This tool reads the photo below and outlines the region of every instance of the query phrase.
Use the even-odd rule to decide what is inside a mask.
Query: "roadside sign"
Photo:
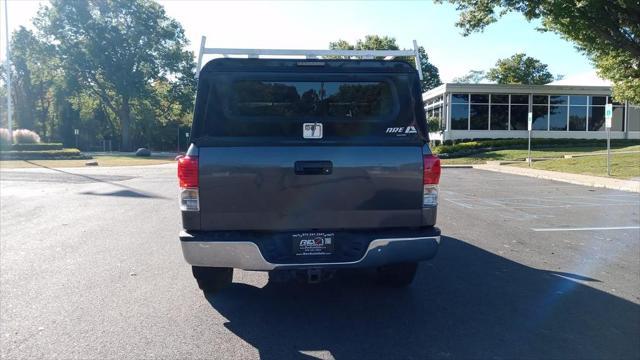
[[[606,104],[605,109],[605,126],[607,133],[607,175],[610,176],[611,174],[611,163],[610,140],[610,133],[612,125],[613,109],[612,104]]]
[[[531,145],[532,125],[533,116],[532,112],[528,112],[528,122],[527,120],[528,126],[528,154],[527,161],[530,167],[532,166],[531,149]]]

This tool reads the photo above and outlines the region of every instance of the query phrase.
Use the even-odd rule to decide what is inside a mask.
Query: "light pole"
[[[7,110],[8,130],[10,138],[10,144],[14,143],[13,142],[13,132],[12,115],[11,92],[11,84],[10,51],[9,35],[8,16],[8,0],[5,0],[5,25],[6,47],[6,62],[7,84]]]

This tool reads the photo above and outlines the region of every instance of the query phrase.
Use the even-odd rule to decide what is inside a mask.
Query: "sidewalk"
[[[82,151],[82,154],[90,155],[103,156],[135,156],[136,151],[130,152],[123,152],[115,151],[111,152],[89,151]],[[174,157],[181,153],[169,151],[155,151],[151,150],[151,156]]]
[[[482,164],[478,165],[473,165],[473,168],[478,169],[497,172],[526,176],[563,182],[586,186],[597,187],[632,192],[640,193],[640,181],[615,179],[611,178],[587,175],[576,174],[552,171],[497,165]]]

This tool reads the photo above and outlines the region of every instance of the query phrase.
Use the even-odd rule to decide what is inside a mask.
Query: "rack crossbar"
[[[421,81],[422,79],[422,72],[420,66],[420,59],[416,40],[413,41],[414,50],[325,50],[297,49],[254,49],[232,48],[206,48],[206,37],[202,36],[196,72],[196,77],[198,77],[202,64],[203,55],[219,55],[226,57],[233,55],[247,56],[249,58],[258,58],[262,56],[299,56],[307,59],[320,58],[327,56],[339,56],[358,59],[372,59],[377,57],[381,57],[385,60],[391,60],[397,57],[414,57]]]

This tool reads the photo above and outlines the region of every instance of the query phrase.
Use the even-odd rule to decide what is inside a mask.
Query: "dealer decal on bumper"
[[[295,255],[329,255],[333,254],[334,248],[334,233],[300,233],[292,235],[293,251]]]

